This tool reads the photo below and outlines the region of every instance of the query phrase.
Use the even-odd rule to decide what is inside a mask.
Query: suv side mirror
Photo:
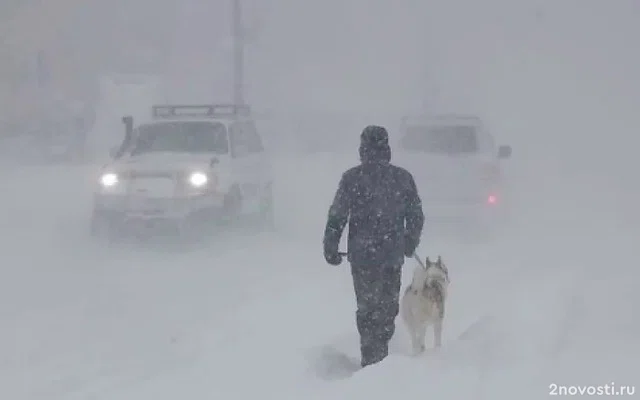
[[[121,145],[119,146],[112,147],[109,152],[110,156],[114,159],[121,157],[124,153],[124,152],[130,145],[132,141],[133,137],[133,116],[122,116],[122,122],[125,126],[125,134],[124,139]]]
[[[212,167],[217,164],[219,163],[219,159],[217,157],[213,157],[210,161],[210,167]]]
[[[512,150],[511,146],[505,145],[501,145],[503,146],[499,146],[498,153],[498,158],[501,159],[505,159],[510,158],[511,154],[512,154]]]

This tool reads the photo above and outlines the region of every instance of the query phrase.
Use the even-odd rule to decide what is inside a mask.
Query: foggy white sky
[[[640,84],[635,76],[640,67],[640,56],[634,44],[640,20],[640,5],[634,0],[601,1],[597,0],[527,1],[488,0],[483,2],[454,0],[330,0],[301,2],[293,0],[244,0],[245,16],[252,41],[247,47],[247,93],[255,107],[282,110],[317,108],[327,110],[401,113],[427,106],[432,110],[478,112],[487,119],[499,141],[514,144],[517,159],[534,163],[536,169],[543,160],[547,170],[568,173],[575,179],[589,181],[599,174],[598,184],[606,194],[622,190],[619,183],[635,179],[637,145],[636,109],[640,102]],[[169,98],[177,101],[230,100],[230,0],[115,0],[82,2],[60,33],[58,58],[78,60],[75,64],[76,76],[118,69],[152,70],[169,73]]]

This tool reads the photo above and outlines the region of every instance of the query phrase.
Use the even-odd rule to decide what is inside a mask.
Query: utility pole
[[[233,2],[232,28],[233,48],[233,80],[234,104],[239,105],[245,105],[244,92],[244,31],[242,13],[241,0],[232,0]]]

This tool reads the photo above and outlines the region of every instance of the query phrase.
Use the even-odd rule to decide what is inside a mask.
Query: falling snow
[[[2,28],[0,176],[2,182],[0,308],[0,398],[22,400],[233,398],[379,400],[398,396],[445,399],[539,399],[549,395],[551,386],[634,386],[637,382],[640,324],[637,318],[637,239],[640,235],[637,111],[640,100],[640,60],[631,39],[638,37],[640,13],[636,2],[590,0],[557,2],[490,0],[484,2],[333,0],[311,2],[243,0],[246,34],[244,87],[273,162],[276,232],[269,233],[233,226],[188,249],[129,244],[107,245],[88,236],[93,193],[111,148],[122,141],[123,115],[146,116],[152,104],[229,102],[232,97],[231,0],[138,0],[86,1],[60,0],[53,2],[2,2]],[[443,255],[451,275],[442,349],[411,357],[409,336],[399,319],[381,333],[391,335],[388,358],[356,372],[360,351],[352,270],[346,260],[334,267],[323,259],[322,234],[342,174],[358,165],[360,132],[369,124],[388,128],[392,164],[405,168],[415,177],[426,219],[417,252],[421,257]],[[501,166],[510,192],[482,199],[494,207],[510,206],[508,224],[488,240],[462,237],[440,228],[428,208],[455,192],[463,154],[417,159],[404,153],[398,137],[401,116],[424,111],[481,115],[499,145],[513,145],[513,155]],[[388,204],[368,204],[379,197],[396,198],[406,192],[401,175],[380,185],[364,185],[345,195],[369,211],[359,218],[372,226],[390,224]],[[66,160],[48,156],[54,125],[61,132],[87,133],[79,156]],[[400,287],[408,286],[415,260],[383,250],[399,240],[391,234],[378,243],[363,236],[359,245],[384,257],[404,258]],[[381,301],[389,288],[373,284],[362,301]],[[347,250],[348,221],[337,248]],[[47,104],[61,105],[52,118]]]

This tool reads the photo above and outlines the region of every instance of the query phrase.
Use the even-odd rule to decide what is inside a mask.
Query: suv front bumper
[[[206,194],[190,196],[165,198],[147,198],[122,195],[106,194],[96,194],[94,198],[94,214],[113,220],[125,221],[169,221],[182,220],[194,214],[205,212],[215,213],[222,212],[224,204],[224,196],[217,194]]]

